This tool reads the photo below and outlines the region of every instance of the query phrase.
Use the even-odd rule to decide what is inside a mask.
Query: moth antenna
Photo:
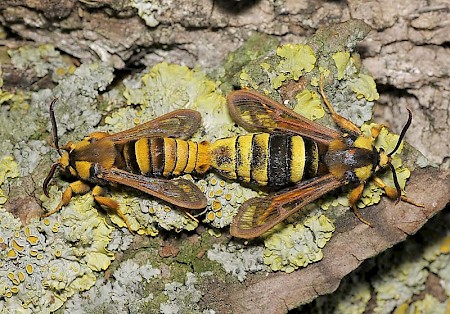
[[[54,174],[59,164],[58,163],[54,163],[51,168],[49,173],[45,179],[43,183],[43,189],[45,196],[49,197],[48,190],[48,185]]]
[[[399,139],[394,149],[388,154],[386,155],[389,157],[393,155],[397,150],[399,148],[402,141],[411,123],[412,119],[412,114],[411,110],[407,107],[406,108],[409,114],[408,120],[403,128],[399,137]]]
[[[389,164],[389,165],[393,175],[393,179],[395,187],[397,191],[397,198],[395,204],[398,204],[401,199],[401,190],[396,173],[394,166],[390,163]]]
[[[52,129],[53,141],[58,153],[60,156],[62,155],[60,150],[58,142],[57,127],[56,120],[53,107],[55,106],[53,105],[57,102],[58,98],[54,98],[50,104],[49,108],[51,124],[52,124]],[[53,166],[52,169],[54,168]]]

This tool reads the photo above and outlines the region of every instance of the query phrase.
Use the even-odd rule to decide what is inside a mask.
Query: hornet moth
[[[105,132],[96,132],[92,133],[79,142],[75,143],[70,142],[61,148],[58,144],[57,127],[53,109],[56,99],[50,103],[50,113],[54,145],[60,156],[57,162],[53,164],[49,173],[43,183],[44,194],[48,197],[48,185],[58,167],[68,175],[79,179],[69,185],[63,193],[61,200],[54,210],[44,214],[48,216],[56,212],[69,203],[73,194],[84,194],[89,192],[92,183],[96,186],[91,190],[95,201],[100,205],[114,210],[124,221],[131,233],[131,227],[116,201],[106,196],[105,186],[123,185],[136,189],[179,207],[189,209],[201,209],[207,206],[206,197],[195,184],[182,178],[172,179],[167,178],[185,173],[204,173],[207,169],[207,163],[208,149],[206,144],[184,140],[191,137],[201,123],[201,116],[197,111],[186,109],[177,110],[127,130],[114,134],[109,134]]]
[[[242,145],[238,140],[234,149],[240,157],[235,160],[237,176],[246,176],[252,182],[258,183],[261,172],[266,179],[265,184],[279,191],[264,197],[256,197],[248,200],[242,204],[231,225],[230,231],[233,236],[246,239],[258,237],[286,218],[327,193],[341,187],[348,185],[355,186],[348,195],[349,203],[358,219],[364,223],[371,226],[358,212],[356,205],[362,194],[366,182],[372,178],[377,186],[383,189],[389,198],[403,201],[419,206],[402,195],[394,167],[391,163],[391,156],[397,151],[412,120],[412,112],[407,108],[409,115],[408,120],[401,133],[395,148],[389,153],[376,149],[374,145],[375,140],[384,126],[380,125],[371,129],[371,136],[364,136],[359,128],[350,121],[336,113],[324,94],[322,78],[319,87],[320,93],[334,121],[343,132],[333,130],[310,120],[258,92],[249,90],[240,90],[230,93],[227,98],[229,112],[235,121],[249,131],[266,132],[253,135],[251,140]],[[375,173],[389,166],[393,174],[395,188],[387,186]],[[279,190],[290,185],[295,185],[289,189]]]

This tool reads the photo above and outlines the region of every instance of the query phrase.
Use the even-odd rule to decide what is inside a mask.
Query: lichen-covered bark
[[[356,222],[350,212],[336,227],[336,234],[324,249],[325,260],[289,274],[281,273],[252,275],[251,271],[261,270],[262,264],[255,266],[247,261],[261,256],[257,244],[227,246],[228,237],[202,239],[196,235],[178,238],[172,233],[158,239],[118,235],[108,248],[116,252],[116,264],[105,273],[109,291],[127,291],[122,295],[115,295],[122,309],[145,309],[171,311],[176,307],[182,312],[190,301],[197,303],[192,311],[212,309],[219,313],[257,312],[262,313],[284,313],[321,295],[333,292],[343,277],[360,265],[362,261],[383,251],[417,231],[425,221],[449,202],[449,174],[443,170],[450,168],[450,75],[449,71],[450,13],[446,0],[363,1],[265,0],[193,0],[69,1],[5,0],[0,3],[0,60],[2,64],[3,90],[10,91],[20,98],[20,90],[39,92],[34,94],[37,114],[20,116],[22,108],[12,105],[15,117],[2,111],[2,125],[19,122],[21,131],[14,134],[2,134],[1,152],[15,152],[23,177],[7,186],[9,200],[4,207],[27,224],[41,212],[40,182],[35,182],[28,169],[37,168],[32,175],[42,179],[49,163],[39,159],[51,149],[42,134],[48,129],[47,100],[54,96],[68,95],[70,88],[75,88],[81,96],[63,98],[71,112],[59,108],[59,122],[64,125],[62,132],[76,130],[70,136],[77,140],[98,124],[100,116],[119,108],[126,98],[100,104],[94,115],[83,116],[81,112],[91,112],[99,88],[83,89],[83,84],[53,87],[64,75],[73,74],[75,66],[100,60],[119,71],[115,77],[119,82],[127,74],[162,61],[202,68],[204,72],[218,73],[231,71],[221,68],[228,53],[239,47],[254,32],[270,35],[271,39],[261,36],[253,52],[245,50],[238,66],[242,66],[273,48],[274,43],[302,43],[321,26],[342,22],[352,18],[362,20],[373,29],[355,50],[360,53],[362,62],[376,79],[380,95],[374,120],[387,123],[395,131],[399,131],[405,119],[404,106],[410,106],[414,115],[412,127],[407,133],[406,140],[421,151],[431,162],[441,168],[442,173],[428,168],[414,171],[407,186],[407,194],[426,205],[425,210],[402,204],[395,206],[387,200],[362,212],[376,227],[372,229]],[[212,247],[212,242],[225,243],[214,252],[224,252],[251,270],[236,277],[247,279],[241,284],[213,267],[205,252]],[[443,260],[440,268],[434,264],[423,266],[440,275],[440,281],[429,279],[427,291],[442,291],[431,295],[443,303],[448,300],[450,279]],[[382,284],[360,279],[356,281],[364,282],[368,291],[364,297],[395,298],[385,291],[399,286],[396,280],[383,291]],[[82,302],[89,309],[89,300],[101,300],[103,286],[98,285],[82,296],[78,296],[67,305],[69,310]],[[49,43],[68,56],[64,62],[56,50],[39,48],[39,59],[47,63],[36,65],[31,61],[35,56],[20,48],[26,44],[37,46]],[[425,234],[421,240],[427,252],[436,244]],[[151,296],[142,281],[166,294]],[[20,55],[11,67],[8,48]],[[444,259],[449,253],[444,240],[440,247]],[[224,90],[231,89],[231,78],[225,76],[228,85],[221,85]],[[175,277],[176,281],[164,287],[163,281]],[[92,80],[86,80],[94,87],[96,76],[87,74]],[[114,285],[107,279],[111,272],[115,278]],[[442,221],[448,220],[448,211],[442,214]],[[393,251],[392,265],[399,259]],[[409,290],[401,300],[407,304]],[[30,63],[16,67],[22,59]],[[383,308],[390,312],[398,304]],[[160,264],[155,264],[159,256],[164,261]],[[212,270],[212,275],[197,275]],[[385,266],[380,264],[380,278]],[[12,104],[23,103],[13,98]],[[415,265],[413,260],[408,260],[407,265]],[[161,278],[156,285],[152,278]],[[126,89],[134,89],[133,82]],[[207,234],[203,228],[198,234]],[[120,264],[129,257],[130,262]],[[185,273],[190,271],[197,277]]]

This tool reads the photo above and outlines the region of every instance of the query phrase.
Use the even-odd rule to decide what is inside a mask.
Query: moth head
[[[49,198],[48,190],[48,186],[57,168],[61,168],[65,172],[72,175],[76,175],[76,171],[70,166],[69,161],[69,153],[74,147],[74,143],[70,142],[61,149],[58,143],[57,126],[54,112],[53,108],[58,99],[56,98],[51,101],[49,109],[51,122],[52,126],[53,143],[60,157],[57,162],[52,165],[50,170],[47,176],[44,180],[43,185],[43,190],[45,195]]]
[[[398,150],[409,127],[411,123],[412,119],[412,113],[410,109],[406,108],[409,115],[408,120],[403,128],[401,132],[398,140],[394,149],[389,153],[385,153],[383,149],[380,149],[379,154],[379,159],[378,164],[376,170],[387,167],[389,166],[393,174],[393,179],[394,183],[397,193],[397,202],[399,202],[401,197],[401,189],[397,177],[396,173],[395,168],[392,164],[392,155]]]

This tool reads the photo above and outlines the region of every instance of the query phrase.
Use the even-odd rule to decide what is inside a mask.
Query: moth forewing
[[[278,131],[294,133],[311,139],[324,144],[328,144],[333,140],[341,137],[341,133],[323,126],[304,117],[283,105],[255,91],[247,90],[239,90],[230,93],[227,97],[227,102],[229,111],[234,121],[249,131],[269,132]]]
[[[112,141],[121,143],[148,137],[153,137],[157,136],[164,137],[174,137],[182,139],[190,138],[197,130],[201,123],[201,117],[200,113],[194,110],[186,109],[180,109],[171,112],[147,122],[121,132],[109,135],[108,138]]]
[[[232,223],[230,231],[231,235],[236,237],[249,239],[260,236],[291,215],[297,212],[307,205],[321,197],[327,193],[345,184],[329,174],[299,184],[292,189],[264,197],[258,197],[250,199],[242,204]]]
[[[179,207],[191,209],[201,209],[206,207],[207,203],[206,199],[198,187],[193,183],[187,180],[180,178],[168,180],[163,178],[149,177],[138,175],[116,168],[106,169],[102,168],[98,170],[98,175],[103,179],[109,182],[112,182],[131,187],[165,201]]]

